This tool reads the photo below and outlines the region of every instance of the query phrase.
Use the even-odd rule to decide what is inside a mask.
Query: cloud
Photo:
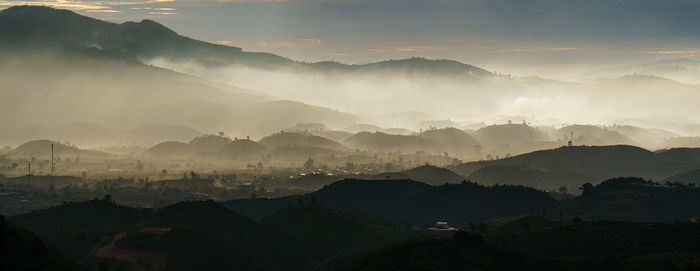
[[[401,53],[405,52],[428,51],[444,51],[448,50],[448,49],[444,47],[426,46],[411,46],[409,47],[389,47],[373,48],[366,50],[369,52],[373,54],[384,53]]]
[[[133,7],[130,9],[135,10],[150,10],[167,11],[175,11],[178,9],[172,8],[164,8],[146,7]]]
[[[695,54],[700,53],[700,49],[679,49],[681,50],[675,49],[659,49],[655,50],[643,50],[639,51],[639,53],[646,54],[675,54]]]
[[[307,38],[305,39],[296,39],[284,41],[264,42],[260,42],[258,46],[266,48],[268,47],[271,48],[288,48],[299,49],[321,45],[322,41],[319,39]]]
[[[234,41],[222,40],[218,41],[214,41],[214,43],[224,45],[233,45],[234,43]]]
[[[103,12],[119,12],[112,9],[113,6],[132,5],[143,5],[161,3],[175,2],[175,0],[146,0],[124,1],[91,1],[87,0],[83,1],[57,0],[52,1],[50,0],[24,1],[0,0],[0,6],[38,5],[58,8],[91,12],[97,12],[97,10],[113,10]]]
[[[97,10],[85,10],[85,12],[100,13],[121,13],[121,11],[108,9],[99,9]]]

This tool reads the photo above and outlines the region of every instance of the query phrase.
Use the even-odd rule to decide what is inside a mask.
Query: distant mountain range
[[[431,60],[420,58],[386,61],[360,65],[348,65],[336,62],[322,62],[310,63],[295,61],[269,53],[245,52],[241,48],[204,42],[185,37],[154,21],[148,20],[118,24],[103,21],[80,15],[70,11],[37,6],[16,6],[0,11],[0,44],[14,48],[56,46],[66,46],[82,48],[94,48],[137,59],[165,58],[171,61],[194,61],[207,66],[212,66],[238,64],[252,67],[265,68],[300,67],[322,71],[357,72],[375,72],[385,70],[397,70],[413,73],[422,73],[488,76],[492,73],[480,68],[450,60]]]

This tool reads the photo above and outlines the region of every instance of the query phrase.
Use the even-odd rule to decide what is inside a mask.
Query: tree
[[[303,164],[303,168],[306,170],[310,171],[315,169],[314,162],[314,160],[310,158]]]
[[[566,186],[562,186],[557,190],[561,193],[564,194],[568,194],[568,188]]]
[[[586,195],[591,192],[594,187],[591,183],[585,183],[578,189],[582,190],[582,195]]]

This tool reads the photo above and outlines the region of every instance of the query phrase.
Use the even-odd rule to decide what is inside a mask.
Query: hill
[[[475,157],[480,154],[477,146],[480,146],[479,141],[473,136],[465,132],[465,131],[454,128],[446,128],[442,129],[435,129],[427,130],[420,134],[419,136],[438,142],[441,148],[446,152],[460,156]]]
[[[565,143],[569,141],[572,131],[574,136],[573,143],[580,145],[618,145],[622,144],[633,145],[637,145],[639,144],[630,138],[617,131],[618,130],[629,132],[640,132],[638,131],[634,131],[630,128],[625,128],[621,127],[616,129],[608,129],[604,127],[589,125],[570,125],[559,129],[554,132],[553,137],[559,141]]]
[[[344,143],[350,147],[357,148],[364,150],[368,150],[388,152],[393,152],[397,151],[410,153],[418,151],[433,152],[439,151],[440,147],[438,143],[432,140],[418,136],[408,135],[392,135],[379,132],[372,133],[368,132],[360,132],[346,139]]]
[[[270,216],[263,219],[262,224],[279,231],[292,241],[293,245],[304,255],[313,255],[307,259],[318,269],[329,269],[341,266],[363,255],[367,254],[387,245],[397,244],[415,238],[424,238],[440,234],[422,230],[414,231],[401,225],[383,223],[359,213],[350,213],[335,211],[313,203],[291,205]]]
[[[672,183],[691,184],[700,185],[700,169],[695,169],[697,170],[694,170],[682,173],[665,178],[660,182],[664,183]]]
[[[426,165],[418,167],[408,170],[402,172],[411,178],[411,179],[433,185],[439,185],[447,183],[458,183],[466,179],[464,177],[448,169],[438,167],[430,165]]]
[[[147,157],[162,158],[180,158],[189,156],[193,154],[191,146],[186,143],[180,142],[171,141],[159,143],[148,149],[143,155]]]
[[[370,132],[374,132],[381,131],[383,128],[373,124],[360,123],[356,123],[349,126],[343,129],[343,130],[351,133]]]
[[[374,216],[420,225],[431,225],[438,221],[448,221],[456,225],[464,225],[471,222],[477,222],[498,217],[529,214],[534,213],[553,206],[554,200],[544,192],[529,188],[512,186],[499,186],[487,187],[467,182],[452,185],[448,184],[436,187],[410,180],[342,180],[305,196],[305,198],[314,198],[322,205],[335,210],[358,210]]]
[[[480,150],[487,154],[493,153],[502,156],[523,153],[546,147],[552,147],[555,145],[546,133],[541,131],[534,127],[523,124],[503,124],[501,125],[493,125],[484,127],[477,130],[474,136],[480,142],[481,148]]]
[[[607,180],[595,186],[584,186],[582,195],[554,209],[551,213],[561,213],[571,217],[578,216],[593,220],[622,220],[645,221],[686,221],[690,218],[700,215],[695,206],[700,203],[700,188],[674,185],[670,186],[653,183],[640,178],[633,178],[616,178]]]
[[[228,142],[219,150],[219,157],[243,160],[256,159],[268,152],[268,148],[261,144],[251,140],[245,139],[239,139]]]
[[[484,167],[478,170],[467,177],[471,181],[486,185],[506,184],[513,185],[520,185],[548,190],[549,191],[558,191],[562,186],[566,187],[568,192],[573,193],[578,193],[578,187],[587,182],[596,183],[598,180],[588,176],[565,172],[555,172],[530,168],[524,166],[512,165],[496,165]]]
[[[490,166],[517,166],[551,172],[573,174],[599,180],[621,176],[640,176],[645,178],[660,179],[698,168],[696,164],[700,159],[700,149],[673,149],[657,152],[653,152],[637,147],[622,145],[615,146],[584,146],[562,147],[555,149],[537,151],[508,158],[496,160],[471,162],[456,166],[450,169],[464,176],[470,176],[480,169]]]
[[[481,235],[462,232],[457,232],[454,238],[437,239],[418,241],[413,241],[387,248],[362,258],[339,270],[480,270],[554,270],[553,267],[541,260],[525,257],[516,253],[488,244]]]
[[[46,243],[31,232],[6,221],[4,217],[0,215],[0,252],[0,266],[3,266],[3,270],[11,271],[30,270],[58,270],[62,271],[77,270],[89,270],[86,267],[79,265],[69,257],[56,248]]]
[[[104,158],[109,156],[109,154],[91,150],[83,150],[76,147],[48,140],[33,140],[25,143],[19,146],[9,153],[10,156],[25,158],[29,158],[33,157],[45,159],[51,157],[51,144],[54,145],[53,149],[55,157],[68,156],[73,157],[96,158]]]
[[[569,223],[550,221],[543,221],[550,226],[503,234],[495,233],[457,231],[452,238],[447,238],[408,242],[394,247],[389,247],[360,259],[341,270],[431,270],[435,269],[446,270],[607,270],[694,270],[700,267],[697,260],[700,254],[695,245],[699,241],[700,226],[694,223],[609,222],[611,221]],[[525,225],[533,219],[523,218],[513,222]]]
[[[280,147],[292,146],[313,147],[323,148],[332,150],[341,151],[348,149],[341,144],[332,140],[322,137],[303,133],[289,132],[279,132],[263,138],[258,142],[272,149]]]
[[[188,144],[193,151],[197,153],[214,153],[218,152],[226,145],[232,140],[226,137],[217,135],[205,134],[206,135],[199,136],[191,140]]]

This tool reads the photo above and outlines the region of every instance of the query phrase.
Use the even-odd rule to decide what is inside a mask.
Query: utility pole
[[[32,175],[31,174],[31,163],[28,163],[28,176]]]
[[[54,188],[55,183],[54,182],[54,167],[55,169],[54,162],[54,145],[52,142],[51,147],[51,187],[50,187],[52,191]]]
[[[571,147],[573,146],[573,131],[571,131],[570,138],[569,143],[568,141],[568,146]]]

